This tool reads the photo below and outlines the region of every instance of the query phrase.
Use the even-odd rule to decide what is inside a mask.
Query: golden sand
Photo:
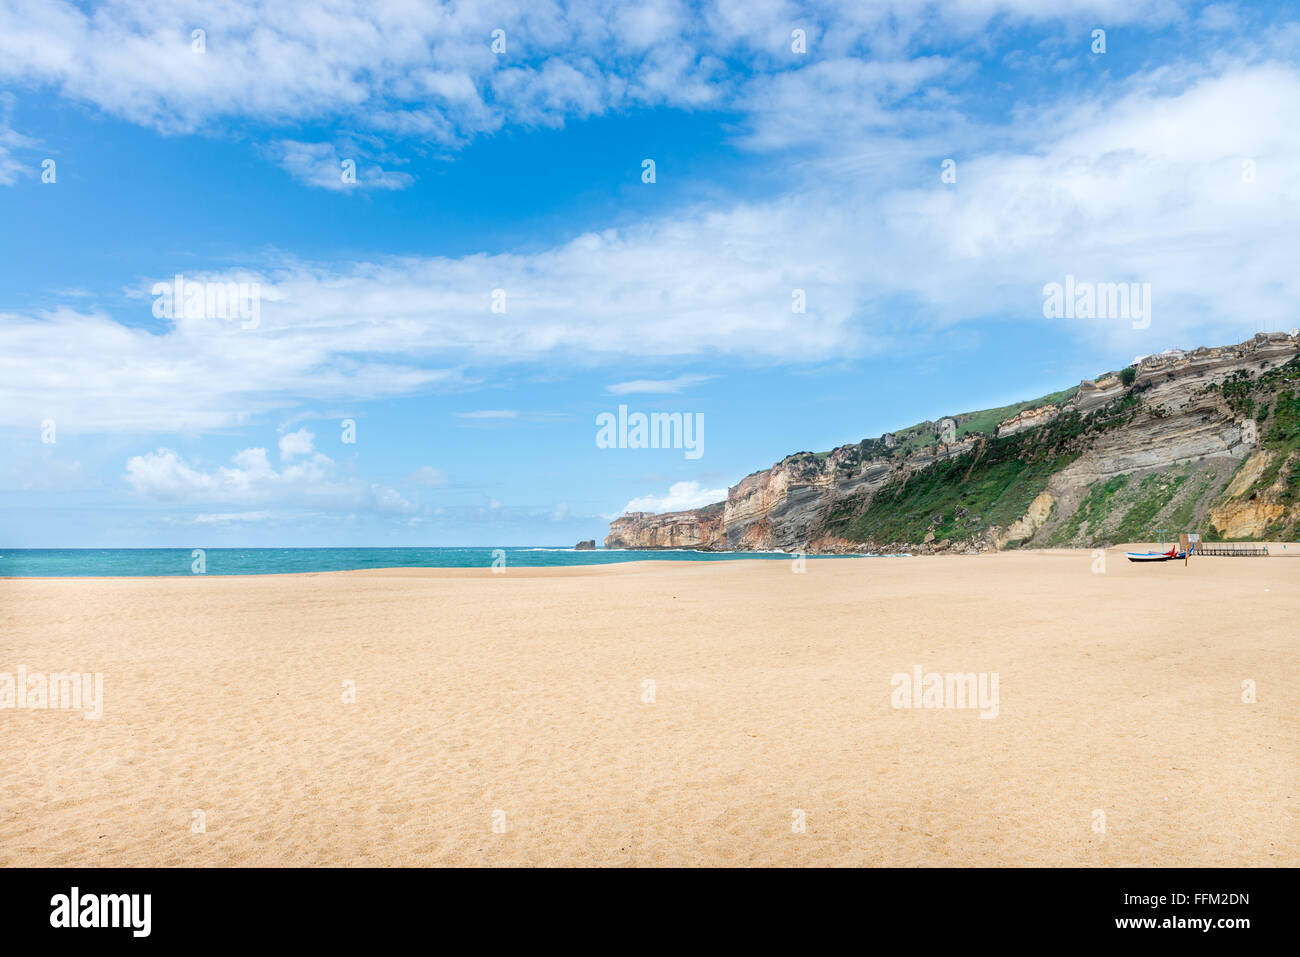
[[[102,672],[105,713],[98,721],[67,710],[0,709],[0,865],[1300,865],[1297,787],[1300,776],[1300,561],[1209,558],[1154,566],[1131,565],[1114,549],[1100,575],[1089,552],[1015,552],[981,556],[809,561],[803,575],[785,561],[629,564],[557,569],[399,570],[256,577],[0,580],[0,672]],[[919,666],[927,671],[998,674],[997,717],[971,709],[895,709],[890,678]],[[1242,701],[1246,681],[1255,681],[1257,701]],[[345,681],[355,682],[356,703],[344,702]]]

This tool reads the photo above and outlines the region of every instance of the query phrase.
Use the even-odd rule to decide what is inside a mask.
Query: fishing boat
[[[1134,562],[1160,562],[1174,560],[1179,558],[1183,558],[1185,553],[1179,553],[1176,547],[1172,547],[1168,552],[1147,552],[1143,553],[1133,552],[1127,552],[1126,555],[1129,561]]]

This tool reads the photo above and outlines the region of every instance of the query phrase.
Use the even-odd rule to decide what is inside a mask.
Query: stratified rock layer
[[[1197,474],[1191,485],[1206,501],[1187,502],[1188,492],[1178,492],[1179,515],[1189,514],[1253,536],[1286,515],[1287,509],[1266,501],[1247,503],[1221,501],[1211,516],[1209,500],[1232,497],[1224,491],[1238,465],[1255,451],[1251,435],[1243,433],[1243,421],[1218,392],[1206,387],[1243,374],[1255,375],[1288,362],[1300,353],[1300,335],[1272,333],[1232,346],[1168,352],[1142,358],[1136,365],[1134,381],[1126,387],[1116,374],[1083,381],[1068,401],[1020,411],[986,433],[952,434],[969,416],[926,423],[933,442],[904,444],[902,439],[918,433],[916,429],[838,448],[823,456],[801,451],[729,487],[726,501],[695,510],[664,514],[634,513],[614,519],[604,543],[610,548],[685,548],[715,550],[943,550],[957,545],[968,549],[998,548],[1013,544],[1085,544],[1102,538],[1103,522],[1069,524],[1068,520],[1092,486],[1115,476],[1178,469]],[[1020,519],[963,542],[924,540],[901,542],[854,541],[832,532],[831,511],[846,502],[866,506],[875,492],[897,478],[970,453],[977,461],[986,443],[1039,430],[1071,412],[1085,415],[1132,400],[1133,414],[1120,425],[1089,434],[1086,449],[1056,473]],[[1073,536],[1061,540],[1063,528]]]

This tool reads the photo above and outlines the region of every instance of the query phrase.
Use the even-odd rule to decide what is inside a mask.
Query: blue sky
[[[1300,324],[1297,215],[1300,211],[1300,16],[1292,4],[981,0],[958,3],[489,4],[466,6],[340,4],[329,13],[290,4],[0,3],[0,546],[563,545],[602,535],[624,508],[671,509],[719,500],[738,479],[796,450],[818,451],[950,413],[1034,398],[1163,348],[1221,344]],[[1152,322],[1043,318],[1043,286],[1069,274],[1095,282],[1150,282]],[[596,416],[618,409],[703,415],[704,451],[596,447]],[[260,316],[255,329],[222,315],[157,316],[153,287],[180,274],[192,282],[257,282]],[[357,182],[342,182],[342,161],[355,162]],[[941,180],[943,160],[955,160],[956,182]],[[644,159],[655,160],[655,183],[642,182]]]

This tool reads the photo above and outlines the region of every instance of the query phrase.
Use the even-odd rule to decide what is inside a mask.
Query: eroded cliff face
[[[1050,490],[1043,490],[1030,504],[1029,508],[1022,517],[1003,530],[999,529],[993,532],[993,543],[998,548],[1003,548],[1012,542],[1022,542],[1030,540],[1050,519],[1057,500]]]
[[[1255,439],[1222,394],[1206,388],[1242,374],[1255,375],[1282,365],[1300,353],[1300,336],[1269,333],[1235,346],[1162,354],[1141,359],[1130,387],[1113,374],[1094,382],[1086,379],[1067,402],[1022,410],[989,430],[953,437],[950,419],[934,425],[935,439],[919,446],[901,442],[892,434],[835,449],[828,454],[796,453],[730,487],[726,501],[699,510],[659,515],[639,513],[616,518],[605,541],[606,547],[735,550],[774,549],[820,551],[983,549],[1010,545],[1081,544],[1131,529],[1116,517],[1108,523],[1087,509],[1090,519],[1077,522],[1076,514],[1094,488],[1119,476],[1135,476],[1131,487],[1120,492],[1135,502],[1170,490],[1142,483],[1147,475],[1174,470],[1179,480],[1169,499],[1150,518],[1211,519],[1226,537],[1257,534],[1287,513],[1257,495],[1253,502],[1233,502],[1228,487],[1239,465],[1255,451]],[[1068,442],[1069,462],[1047,478],[1045,487],[1025,500],[1024,513],[956,541],[931,534],[884,542],[843,535],[844,517],[868,509],[876,492],[888,485],[892,495],[911,476],[953,459],[955,468],[978,465],[989,444],[1013,441],[1030,448],[1037,433]],[[947,527],[952,518],[939,513],[935,526]],[[1062,426],[1081,421],[1079,437]]]
[[[1055,406],[1050,405],[1024,411],[998,425],[995,432],[996,437],[1003,437],[1045,424],[1060,414],[1061,409]]]
[[[1224,538],[1264,538],[1269,528],[1285,517],[1288,508],[1281,502],[1287,477],[1296,465],[1294,453],[1286,459],[1278,470],[1277,478],[1257,493],[1251,493],[1280,454],[1264,450],[1253,453],[1242,466],[1228,485],[1222,501],[1209,510],[1209,519]]]
[[[614,519],[604,543],[606,548],[684,549],[715,549],[723,531],[723,514],[720,504],[702,509],[670,513],[632,512]]]

